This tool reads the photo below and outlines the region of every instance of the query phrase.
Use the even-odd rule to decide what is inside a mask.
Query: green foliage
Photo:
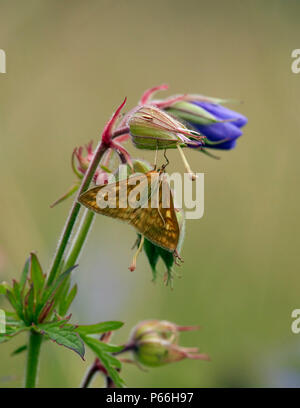
[[[11,356],[14,356],[20,354],[28,349],[28,346],[27,345],[23,345],[14,350],[11,354]]]
[[[35,330],[40,333],[59,345],[63,346],[72,350],[79,354],[79,355],[84,361],[85,349],[84,344],[78,333],[76,333],[73,326],[67,326],[59,321],[57,322],[35,326]]]
[[[66,285],[66,288],[64,293],[61,297],[61,299],[59,305],[59,314],[63,316],[67,313],[73,301],[77,294],[77,290],[78,290],[77,284],[76,283],[70,291],[69,290],[69,285]]]
[[[23,321],[26,326],[30,326],[34,324],[42,323],[46,319],[51,317],[56,298],[56,295],[59,288],[70,275],[74,267],[70,268],[66,271],[55,281],[48,287],[45,285],[45,275],[44,275],[36,254],[31,253],[24,266],[19,283],[14,279],[12,287],[5,283],[0,284],[0,293],[5,295],[13,308],[19,320]],[[69,304],[74,298],[73,294],[73,298],[67,300]]]
[[[104,333],[110,331],[116,330],[122,327],[123,326],[123,322],[113,321],[107,321],[109,322],[104,322],[92,325],[85,325],[77,326],[75,331],[81,335],[87,335]]]
[[[14,310],[13,312],[5,311],[6,321],[6,332],[0,334],[0,343],[6,342],[23,331],[32,331],[42,335],[44,340],[50,340],[59,345],[67,348],[75,352],[84,360],[85,352],[85,344],[92,349],[107,371],[107,375],[114,381],[117,386],[122,386],[123,382],[118,372],[121,368],[121,363],[113,354],[121,351],[122,347],[111,345],[88,336],[98,335],[116,330],[123,326],[123,322],[111,321],[88,325],[75,325],[70,323],[71,315],[65,316],[77,293],[77,287],[76,283],[70,290],[70,281],[71,273],[75,266],[68,269],[48,286],[43,271],[36,254],[31,253],[24,266],[19,283],[14,279],[12,286],[5,283],[0,284],[0,294],[6,296]],[[28,349],[25,345],[15,350],[11,355],[16,355]],[[60,313],[56,313],[54,309],[56,305]]]
[[[101,361],[101,362],[107,371],[108,375],[113,381],[117,387],[124,387],[124,382],[117,371],[121,369],[121,362],[115,357],[110,353],[116,353],[121,351],[123,347],[120,347],[104,343],[94,338],[84,335],[80,335],[85,343],[97,356]]]

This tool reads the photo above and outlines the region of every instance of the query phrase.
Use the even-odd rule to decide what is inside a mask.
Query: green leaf
[[[62,202],[71,196],[78,190],[80,184],[79,182],[75,182],[68,190],[68,191],[59,198],[52,204],[51,203],[50,208],[52,208],[58,204]],[[82,175],[80,174],[81,177],[79,178],[82,178]],[[77,175],[77,171],[76,169],[76,173]]]
[[[5,295],[7,291],[8,288],[6,284],[5,283],[1,283],[3,284],[0,284],[0,294],[4,294]]]
[[[103,351],[110,353],[116,353],[121,352],[124,348],[124,346],[118,346],[102,342],[103,341],[100,341]]]
[[[35,253],[31,253],[30,256],[30,274],[34,289],[34,297],[37,301],[39,298],[44,285],[44,282],[45,278],[43,275],[42,269],[38,259]]]
[[[18,315],[14,312],[4,310],[6,317],[6,322],[10,324],[11,325],[15,326],[24,325],[23,321],[21,320],[20,319]]]
[[[51,327],[45,327],[45,324],[44,327],[36,326],[37,331],[49,338],[54,342],[60,345],[68,348],[74,351],[84,360],[85,350],[84,344],[78,333],[75,332],[73,327],[59,327],[55,326]]]
[[[14,356],[19,354],[27,350],[28,346],[26,344],[22,346],[21,346],[14,350],[11,354],[11,356]]]
[[[75,265],[68,269],[57,278],[49,287],[45,289],[40,303],[39,304],[37,308],[36,315],[39,316],[45,305],[50,299],[52,300],[60,287],[70,275],[73,269],[77,267],[79,265]]]
[[[19,285],[15,280],[13,283],[13,288],[9,290],[7,290],[6,295],[9,301],[16,312],[21,319],[24,319],[23,310],[22,298],[21,295]]]
[[[27,293],[24,300],[24,316],[27,323],[31,323],[33,319],[35,310],[34,296],[34,292],[35,293],[33,284],[31,284],[30,288]]]
[[[30,268],[31,256],[29,256],[26,261],[24,266],[23,269],[20,281],[20,287],[21,291],[23,291],[25,287],[29,271]]]
[[[62,296],[61,303],[60,301],[59,308],[59,314],[62,316],[66,315],[73,301],[76,296],[78,288],[76,283],[68,294],[67,291]]]
[[[8,341],[13,337],[22,332],[28,330],[30,330],[30,327],[26,326],[25,325],[23,322],[18,321],[17,324],[18,325],[13,325],[7,322],[6,323],[6,332],[2,334],[0,334],[0,343],[3,343]]]
[[[56,317],[53,318],[55,319],[50,322],[44,323],[40,323],[35,327],[38,327],[39,330],[43,330],[44,331],[54,327],[58,328],[62,328],[62,327],[66,328],[66,327],[71,330],[75,330],[75,326],[70,324],[68,324],[70,317],[68,317],[64,319],[59,319]]]
[[[106,321],[108,322],[104,322],[92,325],[81,325],[76,327],[76,331],[81,335],[81,334],[85,335],[92,334],[97,334],[104,333],[110,331],[116,330],[123,326],[124,322],[114,321]]]
[[[106,369],[110,377],[116,385],[118,387],[124,387],[124,382],[116,369],[120,369],[121,365],[120,361],[111,355],[107,353],[107,347],[111,347],[110,346],[94,338],[82,335],[81,337],[89,348],[94,352],[101,361],[103,365]]]

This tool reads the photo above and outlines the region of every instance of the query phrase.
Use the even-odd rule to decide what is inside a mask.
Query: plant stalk
[[[38,367],[40,350],[42,339],[42,335],[37,333],[32,330],[29,335],[29,339],[27,355],[26,375],[25,378],[25,388],[35,388],[37,380]]]
[[[106,150],[106,146],[104,146],[101,141],[98,145],[92,161],[90,163],[88,169],[85,174],[80,187],[74,201],[70,212],[63,230],[61,238],[54,257],[47,282],[48,286],[55,280],[59,271],[59,268],[73,229],[79,213],[81,205],[77,201],[78,197],[87,190],[99,163],[102,157]]]
[[[64,270],[68,269],[75,265],[82,249],[93,221],[95,215],[91,210],[85,209],[79,226],[76,235],[73,240],[72,245],[64,263]]]

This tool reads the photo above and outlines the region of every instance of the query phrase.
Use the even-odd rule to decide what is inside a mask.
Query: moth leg
[[[185,262],[184,261],[183,259],[178,252],[176,248],[173,253],[174,261],[177,266],[181,266],[181,263]]]
[[[166,159],[166,163],[164,164],[164,168],[166,168],[169,163],[169,161],[166,155],[166,149],[164,149],[164,158]]]
[[[141,238],[138,249],[137,250],[132,260],[132,262],[130,266],[129,265],[129,269],[132,273],[136,268],[137,258],[143,247],[144,241],[144,235],[142,235]]]
[[[157,167],[157,163],[158,151],[158,142],[157,140],[156,147],[155,157],[154,166],[154,171],[155,171]]]
[[[158,207],[158,212],[163,223],[164,228],[166,224],[166,223],[164,219],[162,214],[161,213],[159,206]],[[161,187],[162,189],[162,181],[160,177],[159,181],[159,185],[158,192],[158,194]]]
[[[131,249],[132,250],[139,246],[139,241],[140,243],[139,235],[136,239],[136,240],[133,245]]]
[[[160,208],[158,208],[158,212],[160,216],[160,217],[162,220],[164,227],[166,224],[166,223],[164,219],[162,214],[161,213]]]

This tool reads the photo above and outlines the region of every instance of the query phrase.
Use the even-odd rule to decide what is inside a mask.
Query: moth
[[[176,256],[180,230],[176,215],[172,194],[163,170],[158,171],[153,170],[143,174],[134,175],[122,180],[108,184],[94,187],[82,194],[78,200],[83,205],[96,213],[104,215],[124,221],[128,223],[132,226],[141,234],[154,244],[175,254]]]

